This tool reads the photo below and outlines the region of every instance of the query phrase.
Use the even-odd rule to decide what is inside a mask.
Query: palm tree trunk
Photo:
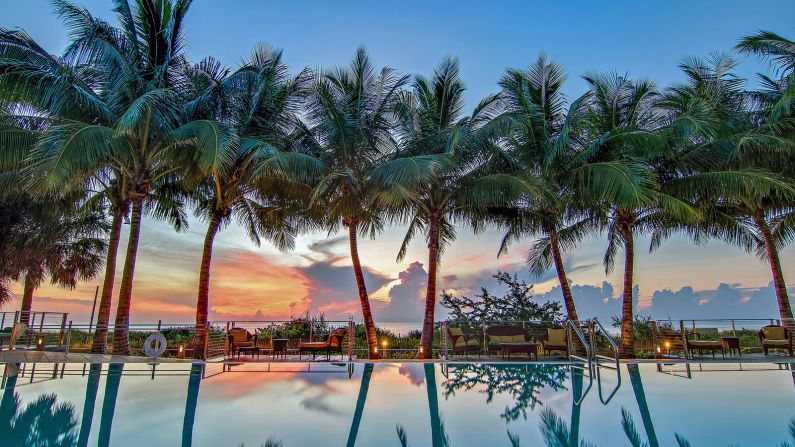
[[[420,344],[422,348],[419,357],[422,359],[429,359],[433,358],[433,344],[434,316],[436,300],[436,286],[438,259],[439,243],[438,220],[432,216],[429,227],[429,239],[428,243],[429,255],[428,276],[427,283],[425,308],[423,325]]]
[[[358,395],[354,414],[346,445],[348,447],[354,447],[355,445],[359,429],[368,392],[374,366],[373,363],[366,363],[363,368],[362,380],[360,385],[360,389]]]
[[[351,256],[361,305],[362,309],[363,319],[368,347],[369,359],[379,359],[378,346],[378,342],[373,317],[371,311],[368,294],[364,280],[363,273],[358,254],[357,233],[357,221],[353,219],[348,219],[346,223],[348,227]]]
[[[795,327],[792,310],[782,270],[778,251],[770,228],[766,221],[762,210],[757,210],[754,214],[753,218],[758,230],[763,236],[766,250],[772,273],[775,291],[782,321],[782,323],[791,328]]]
[[[206,353],[205,350],[207,339],[207,325],[208,319],[210,270],[214,238],[218,231],[222,217],[217,213],[213,213],[208,226],[204,242],[202,259],[201,263],[198,295],[196,309],[196,319],[194,347],[194,358],[201,359],[205,358]]]
[[[116,261],[122,226],[125,209],[114,207],[111,230],[109,239],[102,293],[97,318],[96,328],[92,345],[91,352],[97,354],[104,354],[107,349],[107,341],[108,327],[112,302],[112,293],[115,279]]]
[[[129,355],[130,353],[128,337],[131,299],[135,265],[140,234],[143,206],[143,198],[134,200],[132,207],[130,231],[126,253],[125,262],[118,300],[113,339],[113,354],[118,355]]]
[[[621,337],[621,344],[618,355],[622,358],[633,358],[635,354],[634,349],[633,326],[633,285],[634,263],[634,243],[632,230],[628,224],[624,223],[620,223],[621,227],[620,229],[624,244],[625,257],[624,276],[624,284],[622,310]]]
[[[32,307],[33,294],[36,287],[33,279],[29,273],[25,275],[24,283],[23,300],[22,298],[20,317],[20,322],[25,323],[27,326],[30,322],[30,315]]]
[[[563,296],[567,312],[567,316],[569,320],[578,321],[579,320],[572,294],[568,281],[561,255],[557,235],[553,230],[550,234],[550,241],[552,254]]]

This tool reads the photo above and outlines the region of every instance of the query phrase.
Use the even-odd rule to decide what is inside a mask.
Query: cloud
[[[345,319],[352,315],[361,315],[361,311],[358,296],[358,291],[352,266],[337,266],[324,261],[316,261],[306,267],[297,268],[306,279],[308,311],[312,313],[324,313],[329,319]],[[374,270],[364,267],[363,272],[364,279],[368,292],[372,293],[390,282],[390,277]]]
[[[390,302],[376,305],[374,311],[375,318],[381,321],[392,322],[417,322],[422,320],[424,307],[424,292],[427,285],[428,275],[420,261],[414,261],[405,270],[399,273],[398,278],[399,282],[391,287],[388,293]]]

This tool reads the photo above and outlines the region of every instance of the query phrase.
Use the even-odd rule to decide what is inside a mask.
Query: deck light
[[[44,340],[42,336],[38,337],[36,345],[36,349],[41,351],[44,347]]]
[[[184,344],[180,343],[178,347],[178,351],[177,356],[178,359],[184,359],[185,353],[185,349]]]

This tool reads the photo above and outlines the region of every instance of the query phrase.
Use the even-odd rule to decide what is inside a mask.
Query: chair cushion
[[[781,326],[771,326],[769,327],[762,328],[762,330],[766,340],[786,340],[785,328]]]
[[[553,345],[562,345],[566,344],[566,329],[547,329],[547,340],[548,344]]]
[[[490,345],[498,345],[501,343],[508,343],[512,342],[512,336],[498,335],[490,335],[489,338]]]
[[[463,335],[462,329],[461,328],[453,327],[449,327],[448,330],[448,334],[451,336],[459,336]]]
[[[774,347],[788,347],[790,342],[788,341],[790,340],[777,340],[765,339],[763,342],[763,346]]]
[[[252,347],[254,346],[254,342],[248,341],[243,341],[239,342],[235,341],[234,344],[235,347],[239,349],[240,348]]]
[[[331,346],[328,341],[322,342],[301,342],[299,345],[299,349],[308,350],[312,350],[325,349]]]
[[[472,339],[466,340],[462,337],[459,337],[456,341],[454,347],[463,347],[474,346],[478,346],[478,342],[476,339]]]
[[[515,335],[511,337],[511,342],[516,343],[521,343],[526,341],[524,335]]]
[[[233,336],[233,339],[236,345],[242,342],[247,342],[250,337],[248,331],[244,329],[240,328],[234,328],[229,331]]]

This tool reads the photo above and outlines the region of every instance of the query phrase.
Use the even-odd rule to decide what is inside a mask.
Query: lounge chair
[[[567,355],[569,355],[569,349],[567,337],[567,329],[563,328],[548,328],[546,332],[541,339],[541,345],[544,355],[549,355],[554,351],[558,351]]]
[[[343,340],[347,332],[347,329],[337,329],[331,331],[325,340],[321,342],[300,342],[299,347],[299,358],[304,352],[311,353],[314,359],[318,352],[326,352],[327,360],[330,360],[331,352],[336,352],[342,355],[342,348]]]
[[[480,345],[478,337],[468,334],[464,334],[461,328],[449,327],[447,329],[447,333],[450,349],[453,354],[467,354],[470,352],[480,353]]]
[[[500,344],[503,343],[525,343],[531,341],[531,338],[528,332],[523,328],[518,326],[504,325],[489,326],[485,331],[486,335],[486,350],[488,354],[501,351]]]
[[[758,334],[763,350],[765,356],[767,356],[769,349],[787,350],[789,356],[793,357],[793,333],[783,326],[775,325],[771,325],[761,328]]]
[[[244,351],[248,348],[252,348],[256,346],[257,338],[257,334],[253,335],[247,330],[243,328],[234,327],[229,330],[227,337],[228,343],[228,351],[233,358],[235,354],[240,355],[240,350],[242,347]]]
[[[703,357],[704,351],[710,351],[714,359],[716,351],[720,351],[725,357],[725,352],[723,346],[722,340],[691,340],[686,332],[685,337],[685,342],[688,350],[691,354],[698,351]]]

